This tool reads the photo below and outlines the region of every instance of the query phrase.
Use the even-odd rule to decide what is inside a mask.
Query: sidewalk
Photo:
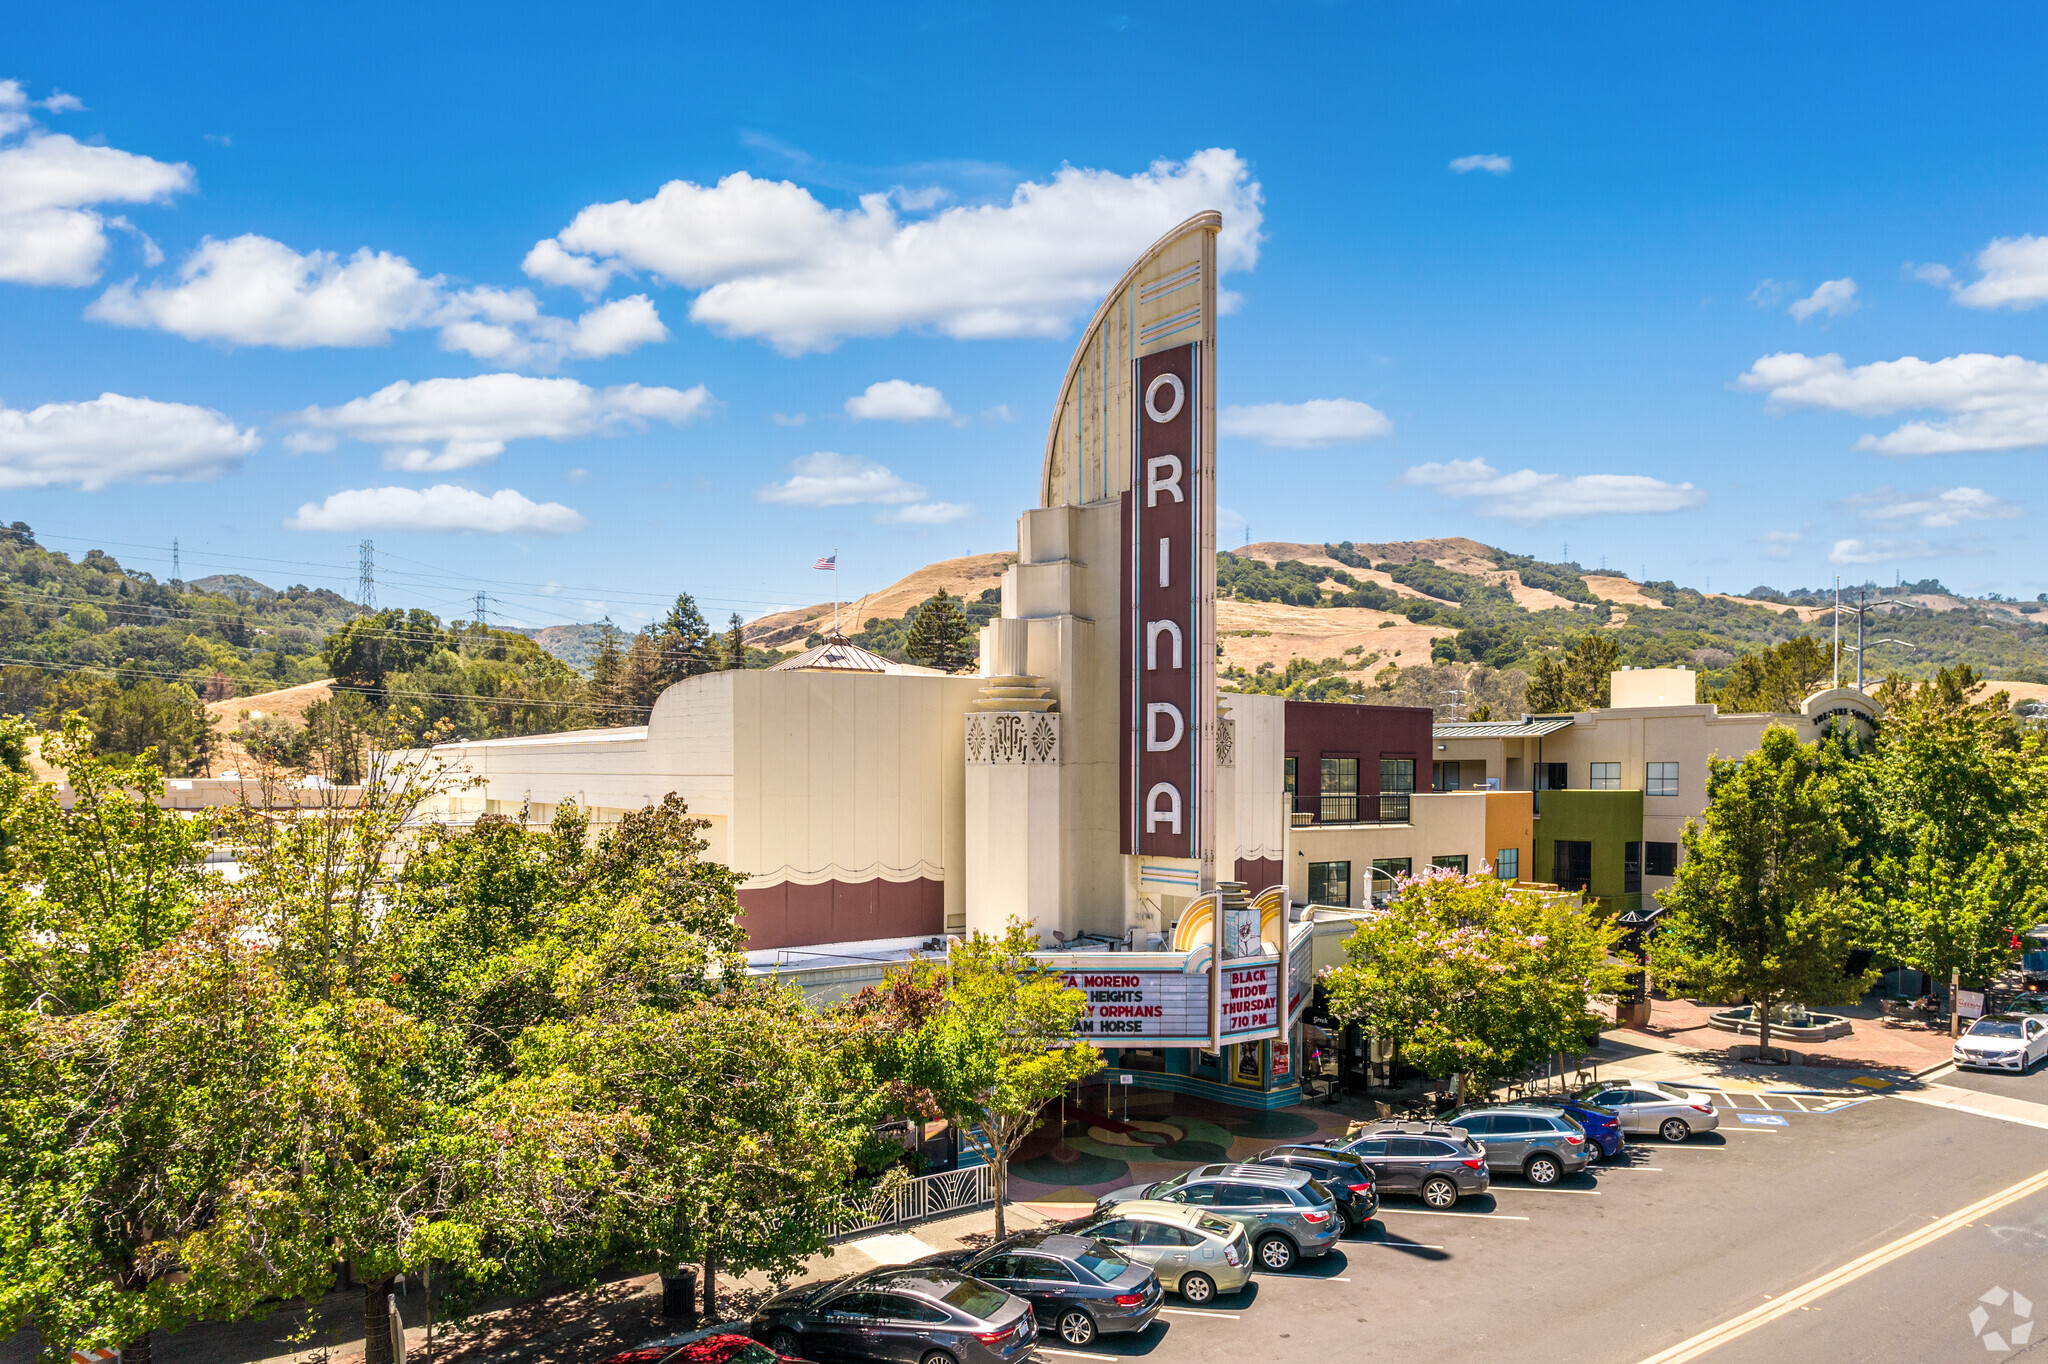
[[[1832,1093],[1871,1093],[1911,1083],[1915,1077],[1949,1062],[1951,1042],[1944,1029],[1876,1017],[1867,1005],[1830,1011],[1851,1018],[1852,1035],[1819,1043],[1786,1043],[1782,1049],[1798,1058],[1792,1063],[1763,1065],[1731,1055],[1735,1047],[1755,1048],[1755,1040],[1708,1027],[1706,1019],[1717,1007],[1686,1000],[1655,1000],[1649,1029],[1611,1029],[1603,1034],[1601,1051],[1591,1058],[1602,1078],[1640,1078],[1726,1089],[1790,1088]]]

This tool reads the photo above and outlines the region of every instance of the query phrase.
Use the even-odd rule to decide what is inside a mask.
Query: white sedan
[[[1630,1079],[1589,1086],[1578,1095],[1579,1101],[1614,1110],[1623,1133],[1646,1134],[1655,1133],[1668,1142],[1682,1142],[1695,1132],[1716,1130],[1719,1118],[1708,1095],[1689,1092],[1661,1082]]]
[[[1957,1067],[2024,1072],[2048,1053],[2048,1020],[2035,1016],[1996,1014],[1978,1019],[1953,1047],[1952,1056]]]

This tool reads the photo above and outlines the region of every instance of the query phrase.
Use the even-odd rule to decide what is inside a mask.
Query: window
[[[1065,1265],[1049,1257],[1033,1255],[1020,1255],[1016,1257],[1016,1278],[1047,1282],[1075,1282],[1075,1274]]]
[[[1591,842],[1576,840],[1557,840],[1554,845],[1553,883],[1566,890],[1583,890],[1589,888],[1591,868]]]
[[[851,1293],[831,1304],[831,1315],[844,1319],[873,1319],[882,1315],[883,1295],[870,1292]]]
[[[1321,758],[1320,821],[1326,823],[1353,823],[1358,821],[1359,761],[1356,757],[1325,757]]]
[[[1672,842],[1647,842],[1644,846],[1644,875],[1667,877],[1674,875],[1679,844]]]
[[[1412,874],[1412,859],[1405,858],[1374,859],[1373,866],[1376,871],[1385,873],[1387,877],[1405,877]],[[1388,894],[1392,892],[1393,887],[1385,882],[1384,878],[1375,876],[1374,893]]]
[[[1270,1191],[1262,1187],[1245,1184],[1228,1183],[1220,1186],[1215,1205],[1219,1207],[1256,1207],[1271,1201]]]
[[[1384,758],[1380,758],[1380,787],[1382,794],[1412,794],[1415,789],[1415,772],[1416,760],[1412,758]]]
[[[907,1296],[895,1294],[881,1295],[879,1315],[887,1319],[927,1324],[945,1324],[951,1319],[942,1310]]]
[[[1448,868],[1464,874],[1467,870],[1468,858],[1462,854],[1454,856],[1436,856],[1431,858],[1431,866],[1439,868]]]
[[[1495,865],[1497,879],[1510,882],[1519,880],[1519,848],[1506,848],[1498,850]]]
[[[1654,762],[1646,764],[1645,796],[1677,796],[1679,792],[1679,764],[1675,762]]]
[[[1144,1244],[1143,1239],[1150,1229],[1159,1225],[1152,1223],[1138,1223],[1128,1219],[1112,1219],[1097,1226],[1086,1234],[1108,1241],[1119,1241],[1132,1244]]]
[[[1360,1141],[1351,1148],[1354,1154],[1364,1157],[1384,1156],[1388,1154],[1389,1141],[1382,1139]]]
[[[1425,1154],[1424,1144],[1421,1140],[1413,1138],[1391,1138],[1387,1144],[1389,1157],[1413,1157]]]
[[[1536,763],[1534,767],[1535,789],[1539,791],[1544,790],[1562,790],[1568,788],[1567,773],[1567,763]]]
[[[1620,762],[1596,762],[1590,764],[1589,787],[1595,790],[1620,790]]]
[[[1463,1154],[1458,1148],[1447,1142],[1436,1140],[1423,1140],[1416,1143],[1420,1149],[1419,1154],[1438,1159],[1456,1157]]]
[[[1623,893],[1634,893],[1641,891],[1642,861],[1642,843],[1632,841],[1625,843]]]
[[[1492,1125],[1496,1119],[1488,1115],[1473,1115],[1455,1120],[1451,1125],[1474,1135],[1487,1134],[1494,1130]]]
[[[1309,866],[1308,897],[1310,903],[1339,907],[1350,907],[1350,863],[1346,861],[1311,862]]]
[[[1298,794],[1298,758],[1294,756],[1287,756],[1284,760],[1284,788],[1291,805],[1293,798]]]
[[[971,1278],[953,1286],[941,1299],[971,1317],[985,1319],[1003,1306],[1005,1294]]]
[[[1461,790],[1461,763],[1456,761],[1433,763],[1433,789],[1438,792],[1455,792]]]

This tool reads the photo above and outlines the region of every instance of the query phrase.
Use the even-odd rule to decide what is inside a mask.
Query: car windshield
[[[1103,1283],[1110,1283],[1130,1267],[1130,1262],[1099,1241],[1091,1244],[1090,1248],[1076,1255],[1074,1261]]]
[[[2023,1036],[2021,1023],[2017,1019],[1999,1018],[1980,1019],[1969,1029],[1968,1036],[1982,1038],[2019,1039]]]
[[[1182,1185],[1193,1171],[1188,1171],[1153,1184],[1146,1191],[1146,1196],[1155,1198]]]
[[[1000,1290],[970,1278],[964,1278],[943,1295],[942,1301],[971,1317],[986,1320],[1001,1309],[1008,1295]]]
[[[2024,953],[2023,958],[2023,969],[2033,971],[2048,971],[2048,950],[2031,950]]]

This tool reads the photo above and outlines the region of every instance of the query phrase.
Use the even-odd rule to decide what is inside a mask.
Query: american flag
[[[813,565],[814,570],[831,571],[836,571],[836,551],[833,555],[819,558]]]

